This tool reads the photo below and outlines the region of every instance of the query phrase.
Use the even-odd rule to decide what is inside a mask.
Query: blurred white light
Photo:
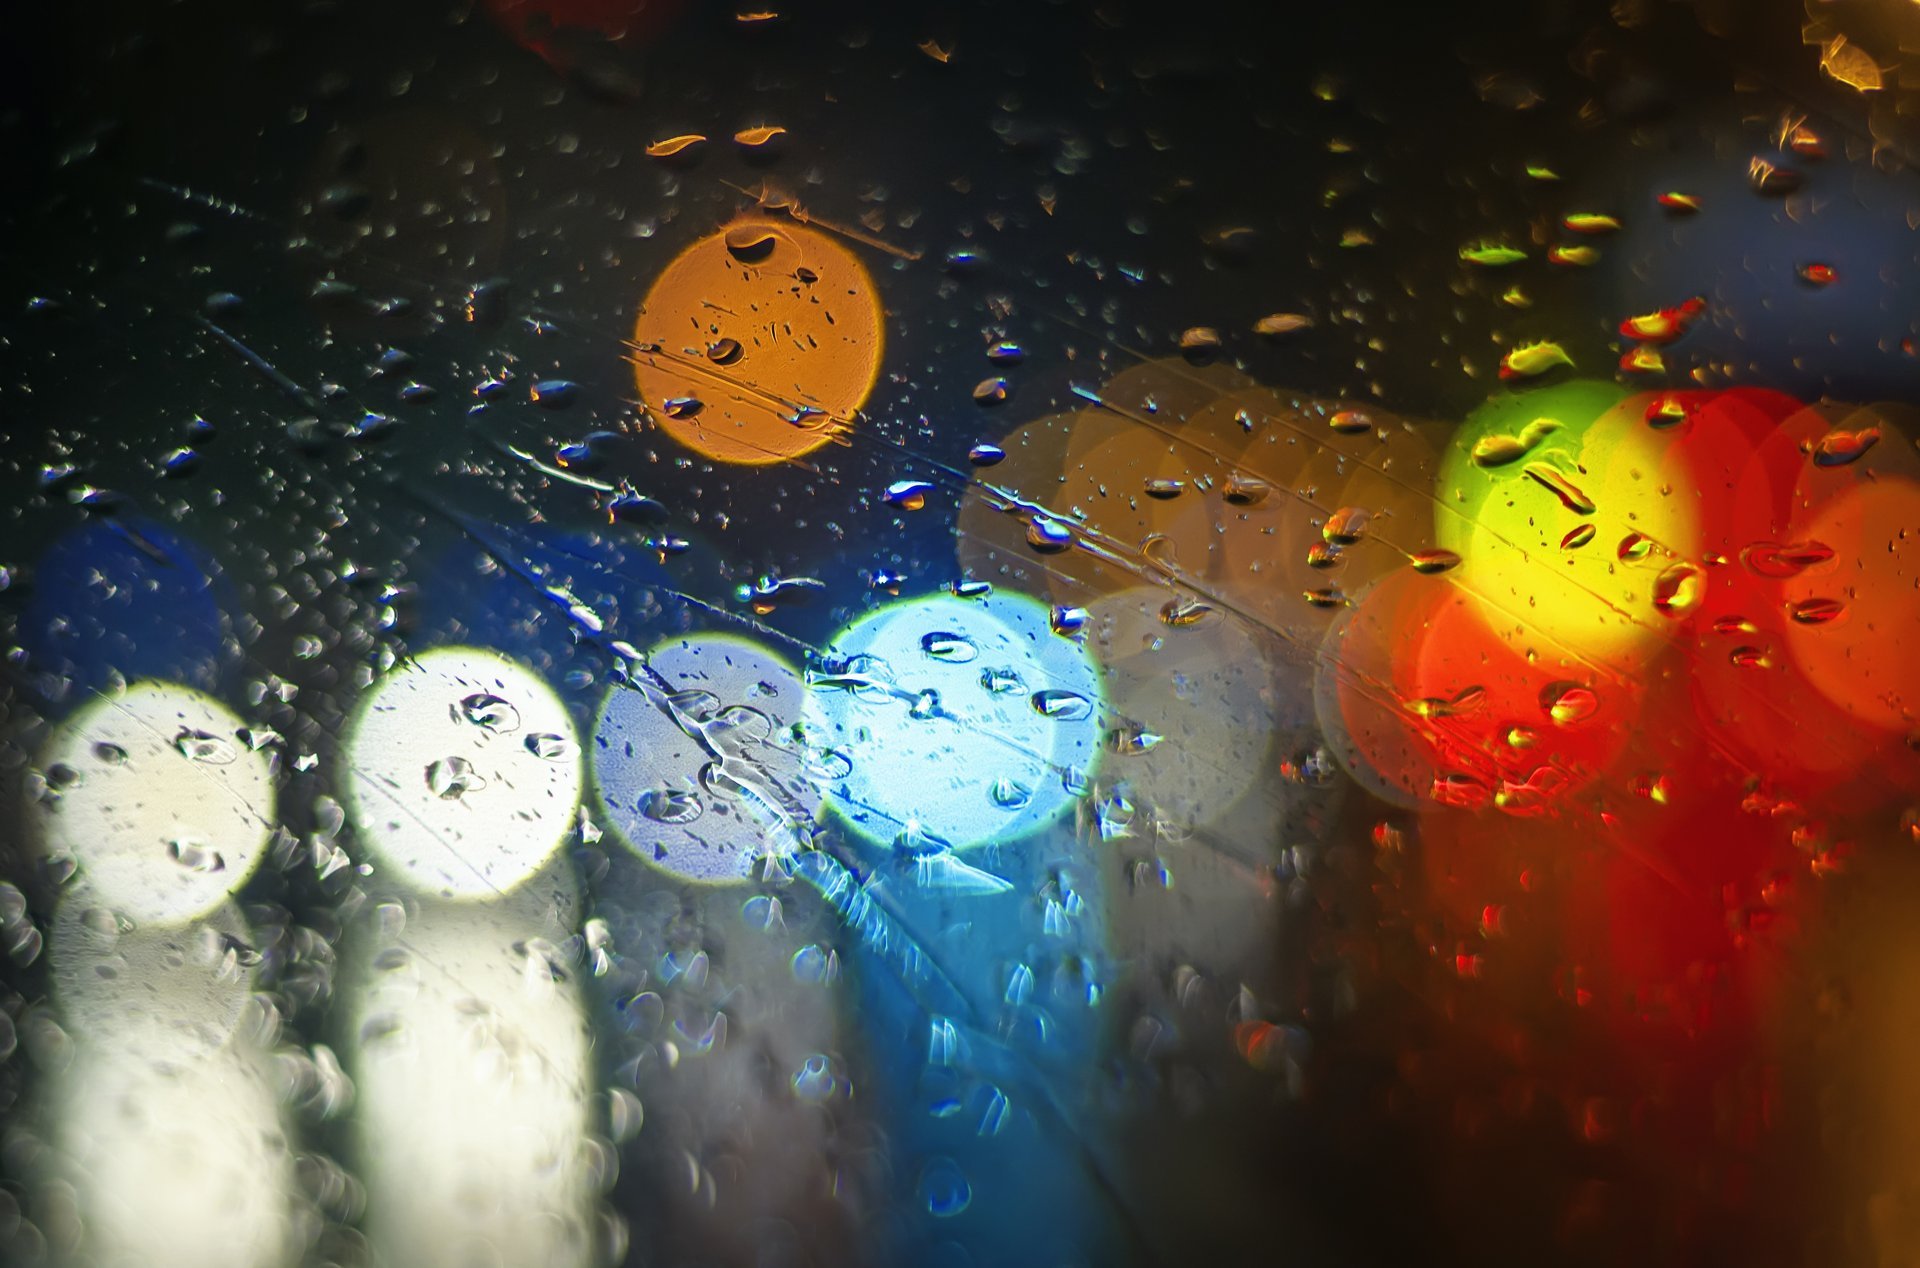
[[[748,641],[725,635],[701,635],[662,643],[647,653],[647,674],[636,688],[614,690],[604,705],[594,736],[594,779],[611,827],[640,857],[690,880],[718,882],[746,880],[760,856],[791,854],[820,808],[813,768],[832,758],[809,750],[794,737],[804,699],[803,682],[790,666]]]
[[[87,705],[53,732],[37,770],[47,791],[38,799],[32,825],[48,855],[70,857],[78,866],[76,889],[66,901],[101,906],[139,924],[184,922],[210,912],[243,883],[254,868],[273,821],[274,797],[266,759],[239,740],[242,721],[217,701],[182,685],[143,681]]]
[[[592,1236],[590,1041],[570,962],[561,950],[572,908],[554,909],[546,880],[564,867],[557,862],[541,881],[495,903],[423,901],[373,949],[349,1012],[355,1032],[351,1061],[356,1087],[357,1169],[370,1197],[366,1229],[381,1263],[419,1268],[464,1268],[476,1264],[567,1266],[589,1262]]]
[[[534,672],[496,653],[463,646],[432,650],[404,663],[375,683],[350,724],[345,750],[347,802],[359,838],[418,890],[455,898],[496,897],[524,883],[555,853],[573,824],[581,789],[581,761],[572,723],[557,695]]]
[[[72,1185],[82,1261],[103,1268],[270,1268],[295,1261],[295,1188],[285,1133],[252,1029],[241,1025],[254,984],[234,949],[245,942],[245,925],[230,904],[193,927],[129,927],[101,908],[84,908],[70,896],[56,917],[50,948],[60,1018],[72,1039],[73,1058],[52,1087],[57,1176]]]

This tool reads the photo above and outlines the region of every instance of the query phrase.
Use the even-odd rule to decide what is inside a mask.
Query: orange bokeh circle
[[[735,465],[767,465],[807,455],[846,430],[877,380],[884,344],[883,309],[871,277],[857,256],[825,233],[784,220],[744,216],[690,245],[669,263],[649,289],[635,325],[633,363],[639,397],[671,437],[708,458]]]

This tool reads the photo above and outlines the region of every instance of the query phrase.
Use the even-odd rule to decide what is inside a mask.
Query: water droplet
[[[1749,166],[1749,183],[1754,191],[1763,195],[1782,196],[1795,192],[1804,184],[1804,175],[1795,169],[1781,167],[1757,155],[1751,159]]]
[[[1809,568],[1828,562],[1835,556],[1832,548],[1823,543],[1812,540],[1784,545],[1771,542],[1757,542],[1741,551],[1741,562],[1758,575],[1779,579],[1790,578]]]
[[[174,449],[161,458],[161,473],[170,478],[183,478],[192,474],[201,464],[201,456],[197,450],[183,447]]]
[[[1344,409],[1334,413],[1329,420],[1329,426],[1334,432],[1345,435],[1355,435],[1365,433],[1372,430],[1374,424],[1370,415],[1362,411],[1348,409]]]
[[[1025,690],[1025,683],[1019,674],[1011,668],[989,668],[982,671],[980,680],[982,688],[992,694],[1006,694],[1017,693]]]
[[[1046,516],[1036,515],[1030,518],[1026,534],[1027,543],[1038,553],[1056,553],[1069,547],[1073,540],[1072,531],[1066,524]]]
[[[1483,437],[1475,444],[1471,457],[1476,466],[1489,469],[1507,465],[1533,451],[1549,436],[1560,430],[1562,425],[1558,420],[1546,417],[1537,417],[1523,427],[1517,435],[1496,434]]]
[[[1815,465],[1822,467],[1834,467],[1848,465],[1860,458],[1880,441],[1881,433],[1877,427],[1869,426],[1855,431],[1835,430],[1822,437],[1812,448],[1812,457]]]
[[[1772,668],[1772,661],[1765,649],[1749,645],[1734,647],[1729,653],[1729,663],[1738,668]]]
[[[1165,625],[1175,628],[1184,628],[1196,625],[1213,615],[1217,609],[1191,596],[1178,596],[1170,600],[1159,609],[1159,618]]]
[[[650,157],[666,159],[685,154],[695,153],[708,139],[702,134],[682,134],[651,143],[645,147],[645,154]]]
[[[728,337],[723,337],[715,341],[708,346],[706,354],[709,360],[718,365],[731,365],[740,360],[744,350],[738,340]]]
[[[1073,692],[1061,689],[1050,689],[1034,692],[1030,698],[1032,707],[1043,716],[1063,721],[1080,721],[1092,716],[1093,703],[1085,697]]]
[[[221,853],[199,839],[181,835],[168,840],[168,854],[173,861],[190,871],[202,874],[218,873],[225,870],[225,861]]]
[[[560,446],[555,452],[555,461],[557,465],[570,470],[592,471],[597,469],[603,465],[603,461],[588,444],[575,442]]]
[[[765,147],[777,137],[786,133],[786,128],[776,125],[763,125],[743,129],[736,132],[733,137],[735,142],[745,148],[754,149]]]
[[[816,1104],[826,1101],[832,1096],[836,1086],[836,1081],[831,1071],[829,1060],[823,1055],[815,1054],[807,1057],[800,1071],[793,1076],[791,1082],[795,1095],[804,1101]]]
[[[932,689],[924,689],[917,694],[909,708],[909,716],[916,720],[928,720],[939,715],[941,707],[941,699],[939,693]]]
[[[520,717],[516,708],[506,700],[496,695],[482,692],[469,695],[460,700],[451,712],[455,721],[463,720],[488,731],[497,733],[516,731],[520,725]]]
[[[129,756],[125,748],[115,743],[100,741],[92,746],[93,755],[98,760],[109,765],[120,765],[125,763]]]
[[[893,841],[893,847],[896,852],[913,857],[923,857],[951,853],[952,843],[932,832],[916,819],[908,819]]]
[[[989,796],[993,803],[1002,809],[1017,810],[1024,808],[1032,801],[1032,789],[1010,777],[1002,776],[995,779],[990,787]]]
[[[968,456],[971,463],[978,467],[990,467],[1003,461],[1006,455],[1004,449],[995,443],[981,442],[971,448]]]
[[[697,416],[704,409],[704,403],[696,397],[688,396],[676,396],[662,401],[662,412],[668,417],[676,419],[689,419]]]
[[[1492,791],[1485,782],[1470,774],[1456,772],[1436,775],[1429,789],[1429,797],[1437,803],[1468,809],[1476,809],[1486,806],[1492,799]]]
[[[1628,782],[1629,789],[1634,795],[1661,805],[1668,804],[1671,789],[1670,780],[1661,772],[1641,772],[1632,776]]]
[[[1183,354],[1190,362],[1203,363],[1214,358],[1221,349],[1222,340],[1218,331],[1213,327],[1197,326],[1184,330],[1179,339],[1179,346]]]
[[[477,774],[468,760],[457,755],[434,760],[425,769],[425,776],[428,787],[435,795],[444,800],[458,799],[467,793],[482,790],[486,785],[485,780]]]
[[[1005,378],[991,377],[981,381],[974,387],[972,395],[975,402],[983,406],[993,406],[1005,403],[1010,393],[1010,385]]]
[[[1328,609],[1344,606],[1347,601],[1343,591],[1336,587],[1324,587],[1304,591],[1302,597],[1309,604],[1317,608]]]
[[[358,443],[376,443],[391,436],[400,426],[399,421],[391,416],[373,412],[365,412],[347,432],[348,438]]]
[[[1009,973],[1008,984],[1003,996],[1005,1002],[1016,1007],[1026,1004],[1032,996],[1034,975],[1030,966],[1022,963],[1015,965]]]
[[[236,760],[237,751],[233,744],[221,737],[190,728],[182,728],[176,735],[173,742],[175,749],[190,760],[215,765],[230,764]]]
[[[883,500],[889,505],[908,511],[917,511],[925,507],[927,495],[934,491],[934,486],[926,481],[914,480],[902,480],[890,485],[883,494]]]
[[[975,1095],[975,1105],[979,1113],[978,1135],[984,1137],[998,1136],[1004,1128],[1010,1116],[1011,1110],[1009,1098],[996,1087],[984,1086]]]
[[[1457,566],[1461,561],[1460,555],[1450,550],[1439,548],[1418,551],[1410,557],[1410,564],[1416,572],[1427,575],[1432,575],[1446,572]]]
[[[1569,550],[1581,548],[1591,542],[1597,534],[1597,527],[1590,523],[1577,525],[1563,536],[1560,545],[1563,550]]]
[[[1065,637],[1079,632],[1091,617],[1086,608],[1056,604],[1051,610],[1049,616],[1049,626],[1053,633]]]
[[[1160,744],[1163,737],[1135,723],[1129,723],[1123,726],[1112,729],[1104,736],[1107,750],[1119,756],[1140,756],[1149,752]]]
[[[855,765],[849,755],[836,749],[808,749],[803,760],[805,772],[810,779],[822,783],[831,783],[844,780],[851,775]]]
[[[1285,335],[1312,327],[1315,323],[1311,317],[1303,314],[1290,312],[1270,314],[1259,319],[1254,326],[1255,332],[1261,335],[1272,337]]]
[[[1187,486],[1184,480],[1170,478],[1153,478],[1145,480],[1144,489],[1147,496],[1159,500],[1169,500],[1179,496]]]
[[[1843,615],[1846,609],[1845,603],[1838,599],[1815,597],[1791,604],[1790,616],[1795,623],[1805,625],[1819,625],[1831,622]]]
[[[974,660],[978,654],[978,648],[963,635],[947,632],[931,632],[922,637],[921,646],[924,653],[931,658],[952,663],[965,663]]]
[[[1271,492],[1271,487],[1265,480],[1235,472],[1228,475],[1222,487],[1222,497],[1229,505],[1246,506],[1257,505],[1265,500]]]
[[[622,488],[609,497],[606,503],[606,510],[610,523],[657,525],[668,519],[668,511],[664,504],[629,488]]]
[[[784,927],[784,919],[780,899],[763,893],[749,898],[742,905],[742,919],[749,927],[764,932]]]
[[[1359,542],[1366,534],[1371,518],[1371,513],[1359,507],[1343,507],[1334,511],[1328,518],[1322,529],[1322,537],[1326,543],[1339,546],[1347,546]]]
[[[1423,697],[1406,702],[1405,707],[1410,714],[1426,719],[1432,719],[1472,715],[1481,710],[1486,704],[1486,691],[1481,685],[1471,685],[1463,689],[1450,699],[1438,697]]]
[[[972,1192],[964,1173],[951,1159],[937,1158],[932,1160],[923,1168],[919,1181],[919,1193],[929,1212],[937,1218],[949,1218],[961,1214],[971,1204]]]
[[[1588,496],[1557,469],[1545,463],[1530,463],[1524,469],[1524,474],[1554,495],[1566,509],[1580,515],[1591,515],[1596,510],[1595,505]]]
[[[751,263],[763,260],[771,254],[778,238],[772,228],[759,224],[745,224],[730,228],[724,235],[724,246],[734,258],[743,262]]]
[[[837,974],[837,953],[826,951],[813,943],[796,950],[790,961],[790,968],[795,978],[804,983],[815,984],[832,980]]]
[[[1600,706],[1598,696],[1591,690],[1577,683],[1563,681],[1549,684],[1541,690],[1539,698],[1541,709],[1559,726],[1576,725],[1594,716]]]
[[[949,587],[951,593],[956,597],[966,599],[985,599],[993,593],[993,585],[986,581],[967,578],[954,580]]]
[[[1704,596],[1705,588],[1704,572],[1697,566],[1683,561],[1672,565],[1662,571],[1653,584],[1652,603],[1665,616],[1676,618],[1683,616],[1698,606]]]
[[[570,760],[577,753],[577,746],[571,738],[557,733],[538,732],[529,734],[525,739],[524,744],[528,751],[538,758],[548,761]]]
[[[383,376],[396,374],[412,365],[415,359],[413,354],[404,349],[396,347],[388,347],[381,352],[374,362],[373,371],[376,375]]]
[[[1651,539],[1638,532],[1631,532],[1622,538],[1616,550],[1617,557],[1623,562],[1638,562],[1647,558],[1653,551],[1655,547]]]
[[[677,825],[689,823],[701,817],[704,812],[704,803],[698,792],[688,789],[657,788],[643,792],[636,803],[638,811],[648,819],[662,824]]]
[[[578,394],[578,386],[570,380],[556,378],[536,381],[529,390],[533,403],[549,409],[563,409],[573,404]]]
[[[1345,560],[1341,548],[1323,541],[1310,544],[1307,554],[1308,566],[1317,570],[1328,570],[1338,566]]]

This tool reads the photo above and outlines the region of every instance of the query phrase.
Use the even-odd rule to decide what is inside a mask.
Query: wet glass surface
[[[718,5],[640,0],[254,6],[192,0],[12,14],[0,111],[0,944],[0,1260],[10,1264],[1906,1264],[1918,1256],[1920,705],[1920,443],[1914,135],[1920,7],[1895,0],[1559,0],[1426,6]]]

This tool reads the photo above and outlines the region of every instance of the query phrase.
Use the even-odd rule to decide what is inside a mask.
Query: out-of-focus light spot
[[[1920,485],[1911,479],[1892,477],[1857,484],[1831,498],[1805,521],[1806,536],[1831,546],[1844,564],[1824,574],[1804,573],[1780,582],[1783,598],[1792,617],[1784,631],[1789,652],[1817,689],[1861,724],[1905,736],[1920,728],[1920,660],[1900,648],[1900,640],[1920,627]]]
[[[249,748],[239,736],[244,723],[216,700],[179,685],[142,681],[118,695],[95,700],[56,730],[43,751],[37,780],[46,786],[35,807],[33,825],[47,854],[76,862],[88,901],[141,924],[185,922],[213,910],[251,874],[274,820],[274,795],[265,755]]]
[[[237,954],[253,937],[233,906],[222,907],[194,927],[122,925],[117,917],[69,900],[55,918],[51,948],[60,1017],[72,1037],[73,1062],[51,1081],[47,1118],[60,1168],[81,1224],[85,1262],[110,1268],[255,1268],[297,1261],[297,1185],[284,1122],[250,1027],[243,1025],[255,987],[254,975]]]
[[[133,515],[89,522],[55,541],[36,560],[36,582],[21,613],[18,638],[46,698],[65,702],[118,679],[168,679],[207,691],[215,687],[232,642],[218,569],[202,550],[165,527]]]
[[[1268,685],[1268,662],[1245,624],[1220,618],[1172,630],[1160,615],[1165,592],[1144,586],[1095,601],[1089,643],[1105,667],[1112,714],[1167,740],[1146,756],[1115,763],[1108,772],[1125,779],[1134,799],[1151,805],[1171,821],[1197,826],[1224,818],[1235,803],[1265,777],[1279,716],[1305,713],[1305,700],[1280,700]]]
[[[796,735],[805,690],[795,669],[749,641],[727,635],[703,635],[666,641],[649,651],[634,685],[613,690],[600,712],[592,747],[595,784],[607,824],[638,856],[690,880],[710,882],[744,881],[762,857],[785,857],[797,849],[821,802],[815,785],[838,775],[850,759],[836,748],[812,746]]]
[[[1603,484],[1605,468],[1588,456],[1590,435],[1595,458],[1602,447],[1639,445],[1646,428],[1599,430],[1594,420],[1620,400],[1622,391],[1609,383],[1573,382],[1536,392],[1500,397],[1475,412],[1455,435],[1441,463],[1435,508],[1438,543],[1463,557],[1454,577],[1480,607],[1489,628],[1506,628],[1519,616],[1552,641],[1542,652],[1579,658],[1625,654],[1649,638],[1630,612],[1636,577],[1616,571],[1608,559],[1583,553],[1564,557],[1564,566],[1545,566],[1542,561],[1559,557],[1558,543],[1579,525],[1595,521],[1603,538],[1619,539],[1635,527],[1655,531],[1637,515],[1657,515],[1661,541],[1685,541],[1683,509],[1648,493],[1624,471],[1614,484]],[[1491,465],[1480,457],[1492,439],[1520,434],[1543,418],[1556,424],[1524,451],[1527,460]],[[1596,510],[1591,516],[1576,508],[1590,499]]]
[[[487,898],[510,892],[541,869],[571,829],[581,793],[581,759],[571,719],[550,686],[525,667],[488,650],[449,646],[426,651],[378,680],[360,703],[347,731],[345,797],[358,833],[382,864],[424,891],[454,898]]]
[[[826,233],[786,219],[745,218],[694,242],[669,263],[648,291],[634,329],[634,374],[641,399],[658,412],[660,425],[679,442],[716,461],[742,465],[769,465],[809,453],[848,428],[876,381],[884,343],[881,305],[871,277],[857,256]],[[724,338],[737,344],[739,355],[718,363],[707,352]]]
[[[1046,823],[1072,802],[1100,759],[1102,693],[1094,665],[1083,647],[1051,632],[1047,606],[1023,596],[998,592],[977,601],[937,595],[903,601],[857,619],[830,641],[827,669],[810,675],[804,721],[809,739],[846,754],[846,768],[827,784],[829,805],[862,835],[890,844],[904,834],[957,849],[992,841],[1010,841]],[[928,651],[929,635],[968,642],[977,653],[965,660]]]

